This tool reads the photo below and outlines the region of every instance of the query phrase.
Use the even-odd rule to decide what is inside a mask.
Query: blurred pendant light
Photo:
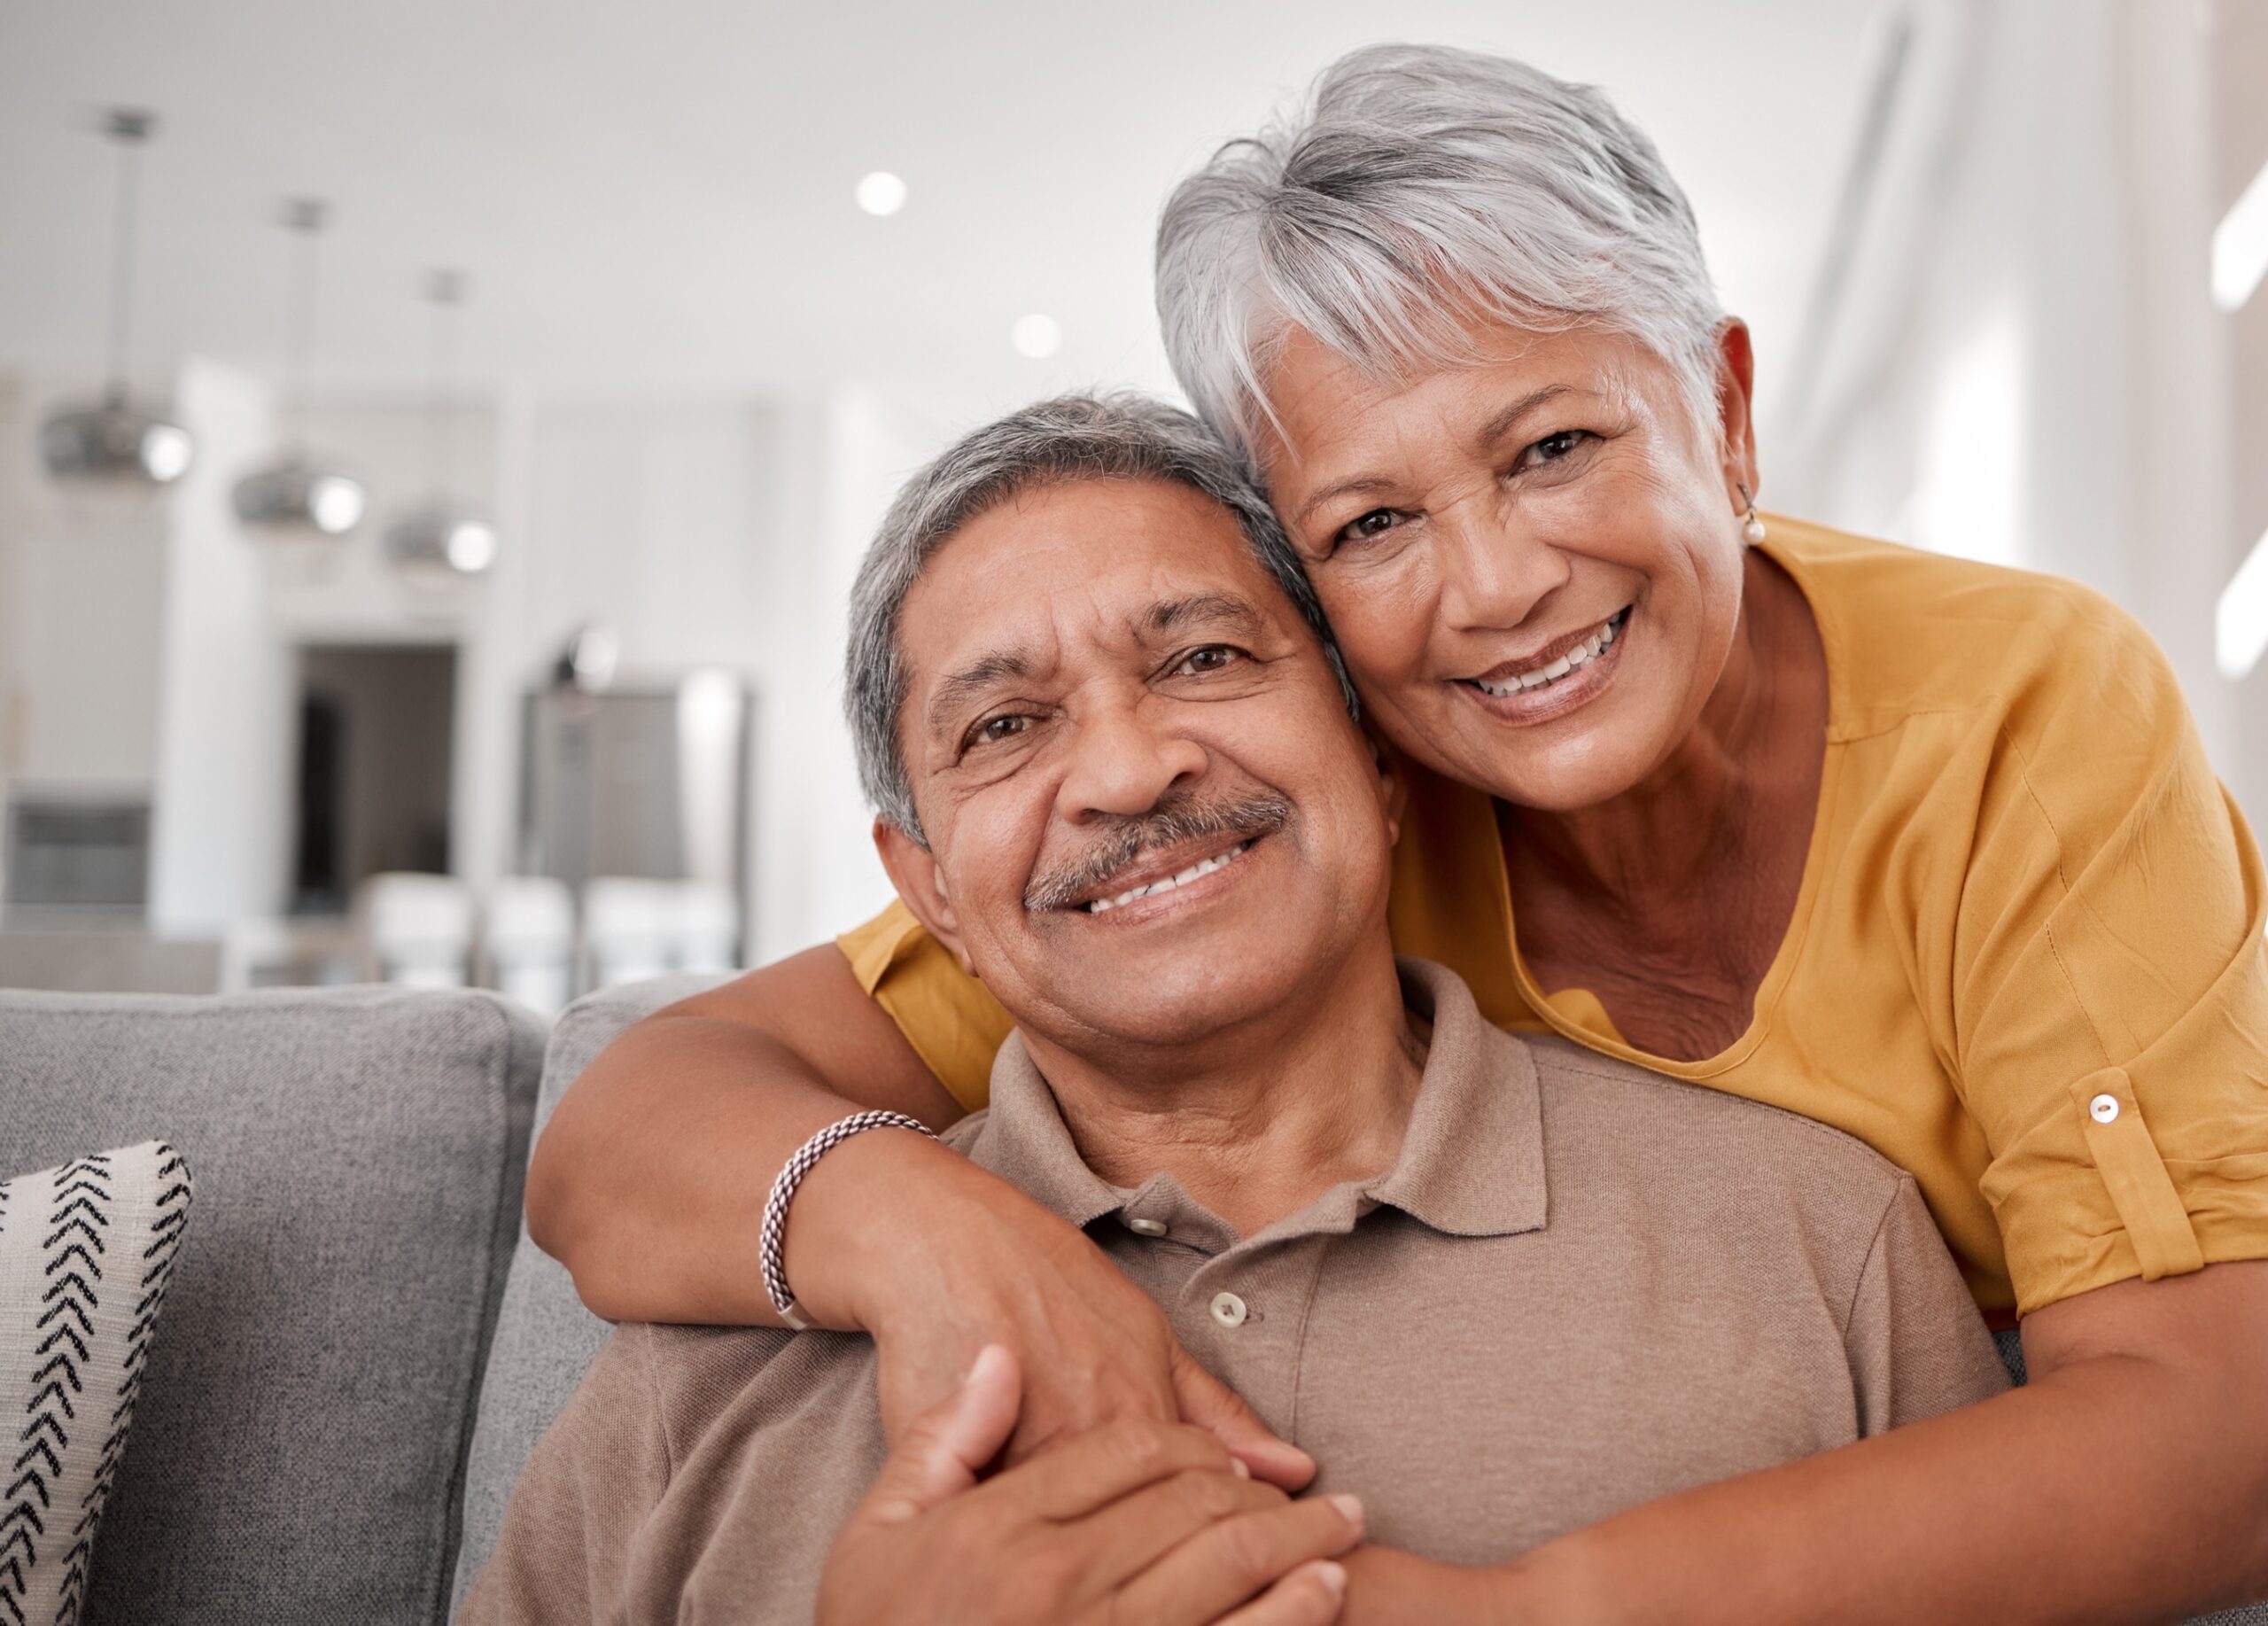
[[[435,308],[432,394],[428,411],[427,482],[431,494],[426,502],[395,522],[384,534],[386,556],[407,572],[427,577],[477,577],[493,565],[499,548],[499,535],[491,521],[460,509],[454,500],[454,424],[448,401],[457,316],[466,296],[466,279],[461,271],[439,270],[430,277],[425,296]]]
[[[317,240],[328,222],[328,206],[321,200],[303,198],[287,202],[281,223],[299,239],[291,269],[288,323],[284,449],[280,462],[241,478],[233,491],[236,513],[244,524],[282,536],[340,537],[353,529],[364,514],[367,498],[361,484],[349,476],[310,461],[306,444],[306,424],[309,408],[308,377],[316,307]]]
[[[120,153],[114,232],[106,384],[99,406],[60,410],[43,424],[40,439],[44,464],[56,478],[164,486],[181,478],[194,459],[194,440],[184,427],[131,402],[127,386],[138,206],[138,159],[141,149],[155,132],[156,116],[144,111],[120,109],[110,113],[104,131],[118,146]]]

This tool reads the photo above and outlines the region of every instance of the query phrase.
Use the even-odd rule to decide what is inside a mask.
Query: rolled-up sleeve
[[[2100,603],[2070,632],[2069,664],[2036,691],[2013,697],[1984,782],[1956,926],[1953,1001],[1960,1089],[1991,1150],[1982,1189],[1995,1211],[2021,1312],[2132,1276],[2157,1279],[2224,1260],[2268,1256],[2268,899],[2258,852],[2236,807],[2215,779],[2170,668],[2144,633],[2119,613]]]

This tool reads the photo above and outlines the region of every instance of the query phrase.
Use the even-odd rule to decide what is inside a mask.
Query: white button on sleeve
[[[1126,1224],[1129,1229],[1137,1234],[1150,1238],[1161,1237],[1167,1234],[1168,1227],[1164,1223],[1154,1218],[1136,1217],[1128,1218]]]
[[[1245,1302],[1235,1294],[1224,1291],[1216,1295],[1210,1303],[1210,1311],[1216,1320],[1224,1327],[1233,1328],[1241,1326],[1247,1319],[1248,1311]]]
[[[2120,1114],[2120,1105],[2115,1095],[2107,1093],[2095,1095],[2090,1102],[2089,1110],[2093,1120],[2100,1124],[2107,1124],[2115,1121]]]

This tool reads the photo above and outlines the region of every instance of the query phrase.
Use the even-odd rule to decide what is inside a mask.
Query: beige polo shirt
[[[1184,1345],[1322,1467],[1315,1490],[1361,1494],[1372,1540],[1455,1563],[1492,1563],[1647,1499],[1845,1443],[2000,1391],[2008,1381],[1979,1316],[1910,1179],[1852,1138],[1793,1115],[1652,1074],[1552,1039],[1506,1034],[1485,1022],[1462,982],[1437,965],[1402,961],[1405,998],[1433,1022],[1431,1047],[1401,1155],[1382,1176],[1341,1186],[1262,1233],[1241,1240],[1162,1173],[1131,1191],[1107,1186],[1082,1163],[1044,1080],[1013,1039],[996,1062],[990,1109],[958,1124],[947,1139],[1091,1234],[1166,1312]],[[807,1622],[829,1542],[883,1461],[872,1344],[861,1336],[627,1325],[617,1331],[532,1459],[509,1505],[498,1549],[468,1598],[463,1622]]]

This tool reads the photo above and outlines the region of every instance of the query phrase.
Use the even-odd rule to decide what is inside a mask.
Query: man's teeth
[[[1551,685],[1598,657],[1614,642],[1625,617],[1619,611],[1576,648],[1539,670],[1497,682],[1476,679],[1475,685],[1491,696],[1501,697]]]
[[[1247,840],[1215,857],[1192,865],[1173,875],[1128,891],[1111,898],[1093,900],[1084,906],[1089,913],[1099,914],[1149,895],[1163,892],[1223,867],[1251,847],[1253,840]]]

